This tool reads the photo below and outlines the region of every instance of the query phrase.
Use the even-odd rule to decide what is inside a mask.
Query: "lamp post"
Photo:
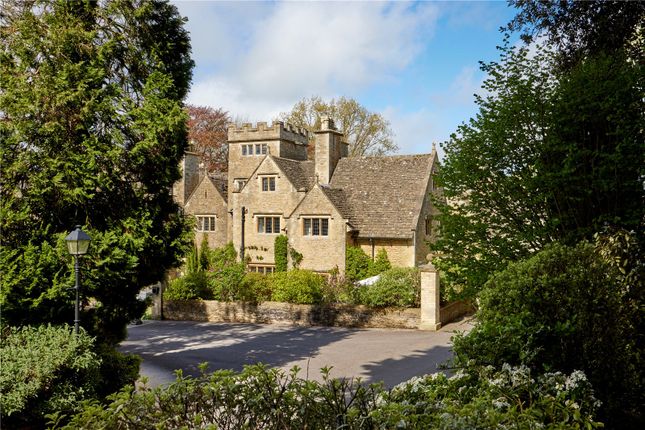
[[[65,238],[69,253],[74,256],[75,260],[75,287],[76,292],[74,330],[76,335],[78,335],[80,318],[79,320],[79,291],[80,287],[79,272],[79,256],[86,254],[91,241],[91,237],[81,230],[81,226],[77,225],[74,231],[73,231]]]

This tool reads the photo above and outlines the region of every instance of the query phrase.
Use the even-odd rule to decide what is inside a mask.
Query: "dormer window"
[[[275,176],[267,176],[265,177],[261,177],[261,189],[263,192],[274,191],[276,190],[276,185]]]

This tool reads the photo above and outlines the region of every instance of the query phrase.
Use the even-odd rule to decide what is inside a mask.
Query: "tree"
[[[2,245],[0,255],[3,271],[0,299],[3,324],[13,325],[72,322],[73,316],[73,267],[63,239],[76,223],[93,237],[89,255],[81,259],[83,309],[80,324],[102,342],[113,346],[124,338],[126,323],[142,314],[146,304],[136,299],[141,288],[161,280],[169,267],[176,265],[189,242],[190,228],[167,190],[180,178],[179,163],[187,146],[186,116],[182,102],[188,91],[192,73],[189,36],[175,6],[159,0],[111,1],[101,2],[36,0],[27,2],[4,2],[0,20],[2,47],[0,54],[0,129],[3,172],[0,179]]]
[[[554,55],[548,48],[538,47],[537,53],[529,55],[529,49],[509,47],[508,42],[502,49],[502,60],[498,63],[484,64],[482,68],[489,76],[484,85],[488,95],[476,98],[480,108],[477,117],[462,125],[444,146],[446,156],[440,174],[445,196],[451,204],[441,205],[441,236],[434,248],[441,254],[437,262],[448,278],[471,294],[482,285],[490,275],[510,262],[528,257],[553,240],[574,244],[609,225],[619,228],[638,229],[643,221],[645,162],[642,147],[644,129],[643,64],[629,62],[619,51],[610,56],[598,54],[565,71],[558,67]]]
[[[561,64],[567,67],[572,67],[584,58],[602,53],[608,54],[625,48],[639,31],[642,31],[645,20],[645,3],[641,2],[610,1],[602,0],[578,1],[567,0],[561,1],[539,0],[509,0],[510,5],[518,9],[518,13],[507,26],[507,30],[521,32],[523,40],[527,43],[531,43],[537,35],[545,35],[551,46],[559,51]]]
[[[370,112],[354,99],[342,97],[326,102],[319,97],[314,96],[303,99],[296,103],[290,112],[280,114],[281,120],[306,129],[310,132],[320,130],[322,116],[329,116],[334,120],[337,127],[343,133],[346,140],[349,144],[349,156],[355,157],[362,156],[382,155],[396,151],[398,147],[394,142],[389,122],[380,114]],[[312,138],[309,153],[311,158],[314,146]]]
[[[208,172],[216,171],[225,173],[228,169],[227,123],[231,122],[228,112],[223,110],[205,106],[199,106],[187,105],[189,139],[192,145],[192,150],[200,154]]]

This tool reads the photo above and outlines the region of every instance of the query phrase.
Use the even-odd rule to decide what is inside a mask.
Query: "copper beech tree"
[[[231,120],[228,112],[220,108],[214,108],[206,106],[201,106],[187,105],[189,139],[192,146],[192,150],[201,155],[207,172],[226,172],[228,164],[227,125]]]

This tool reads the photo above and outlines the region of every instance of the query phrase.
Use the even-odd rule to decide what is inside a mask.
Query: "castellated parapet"
[[[255,128],[251,123],[245,123],[238,127],[232,123],[228,125],[228,142],[231,143],[280,140],[308,146],[309,134],[307,130],[303,128],[279,121],[274,121],[269,127],[266,122],[258,122]]]

